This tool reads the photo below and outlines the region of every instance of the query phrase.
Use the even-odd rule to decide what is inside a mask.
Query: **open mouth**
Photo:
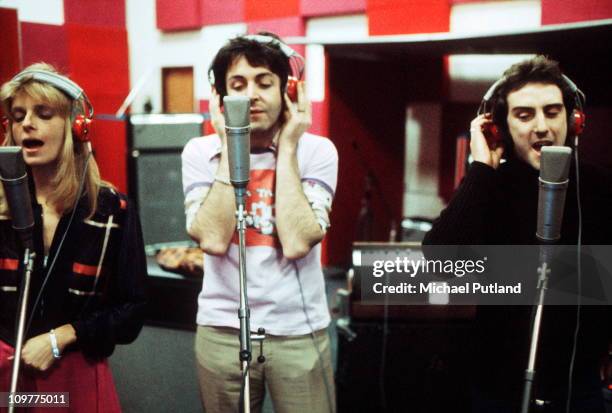
[[[40,147],[44,145],[44,141],[34,138],[26,138],[22,141],[22,145],[24,148],[31,149],[35,149]]]
[[[532,145],[532,148],[537,151],[540,152],[542,147],[547,146],[552,146],[554,142],[550,141],[538,141]]]

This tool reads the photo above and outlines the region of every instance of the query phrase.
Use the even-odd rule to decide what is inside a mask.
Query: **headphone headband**
[[[270,45],[278,47],[279,49],[288,60],[291,72],[289,78],[292,79],[292,77],[298,80],[302,78],[305,66],[304,57],[282,41],[272,36],[259,34],[253,34],[249,35],[242,35],[235,38],[238,39],[243,39],[256,42],[269,47]],[[216,82],[212,65],[209,69],[208,74],[209,81],[213,86]]]
[[[83,105],[83,109],[85,116],[91,119],[94,114],[93,107],[88,97],[82,88],[73,81],[66,77],[56,73],[44,70],[36,69],[29,69],[21,72],[14,76],[11,80],[11,82],[18,82],[27,78],[36,80],[40,82],[49,84],[68,95],[73,101],[81,101]]]
[[[243,36],[244,39],[256,41],[263,44],[270,43],[274,45],[279,47],[284,54],[285,54],[287,58],[297,57],[303,59],[303,57],[289,46],[285,43],[271,36],[257,34],[253,35],[247,35]]]
[[[71,104],[72,110],[71,116],[73,137],[82,142],[88,142],[88,134],[93,118],[94,113],[93,106],[83,89],[76,83],[70,79],[64,76],[54,72],[42,69],[26,69],[14,76],[10,82],[18,83],[24,81],[35,80],[49,85],[64,93],[72,100]],[[78,108],[77,102],[81,105]]]
[[[586,96],[569,77],[562,73],[562,77],[564,81],[574,94],[576,107],[582,111],[586,103]],[[489,102],[500,85],[508,79],[504,76],[499,79],[492,85],[489,88],[483,97],[477,113],[479,115],[487,112],[487,108]]]

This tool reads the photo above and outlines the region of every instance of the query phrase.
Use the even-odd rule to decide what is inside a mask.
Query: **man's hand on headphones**
[[[491,117],[489,113],[476,116],[472,121],[470,127],[470,148],[473,159],[486,164],[497,170],[504,151],[503,145],[500,142],[493,147],[489,147],[489,146],[483,132],[483,127],[492,123]]]
[[[217,134],[220,138],[223,146],[226,146],[225,119],[223,114],[221,110],[221,97],[217,91],[213,86],[212,91],[212,95],[209,101],[209,111],[211,118],[211,122],[214,129]]]
[[[288,148],[294,151],[300,138],[310,127],[312,123],[312,105],[306,95],[305,88],[305,82],[299,81],[297,85],[297,101],[293,103],[287,93],[284,94],[285,105],[286,107],[284,115],[285,121],[280,131],[279,140],[279,149]]]

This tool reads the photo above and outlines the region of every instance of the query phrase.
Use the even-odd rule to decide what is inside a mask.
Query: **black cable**
[[[84,184],[89,164],[90,159],[92,155],[92,151],[90,150],[86,159],[85,162],[77,196],[73,209],[71,213],[67,227],[63,234],[51,264],[48,269],[31,311],[31,313],[27,325],[24,332],[24,337],[26,337],[32,322],[38,305],[56,262],[73,221],[77,208],[78,204],[83,193]]]
[[[291,261],[294,266],[297,280],[299,286],[303,309],[310,332],[313,344],[318,356],[319,363],[321,368],[321,372],[325,385],[328,404],[330,413],[336,412],[333,405],[331,394],[331,390],[329,382],[326,375],[321,352],[318,345],[316,341],[316,337],[307,311],[305,299],[302,286],[298,267],[296,261]]]
[[[566,404],[566,413],[570,413],[574,367],[576,355],[578,337],[580,328],[581,305],[582,287],[582,271],[581,255],[582,233],[582,211],[580,191],[579,157],[578,150],[578,138],[575,136],[574,154],[576,174],[576,193],[578,217],[577,257],[577,266],[578,292],[576,314],[576,323],[573,340],[571,357],[568,372],[568,392]]]

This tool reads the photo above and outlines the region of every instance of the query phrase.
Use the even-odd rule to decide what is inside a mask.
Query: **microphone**
[[[536,236],[541,242],[550,243],[559,240],[565,203],[566,192],[569,180],[568,178],[569,172],[571,152],[571,148],[563,146],[545,146],[541,148],[541,158],[539,182],[539,188],[538,211]]]
[[[25,248],[33,249],[32,232],[34,221],[29,188],[25,164],[22,156],[21,147],[13,146],[0,147],[0,179],[4,187],[4,191],[12,218],[12,227],[20,234]]]
[[[237,201],[244,202],[244,197],[246,194],[246,187],[249,181],[250,163],[250,99],[245,96],[225,96],[223,99],[225,123],[225,129],[227,138],[230,181],[235,189]]]

